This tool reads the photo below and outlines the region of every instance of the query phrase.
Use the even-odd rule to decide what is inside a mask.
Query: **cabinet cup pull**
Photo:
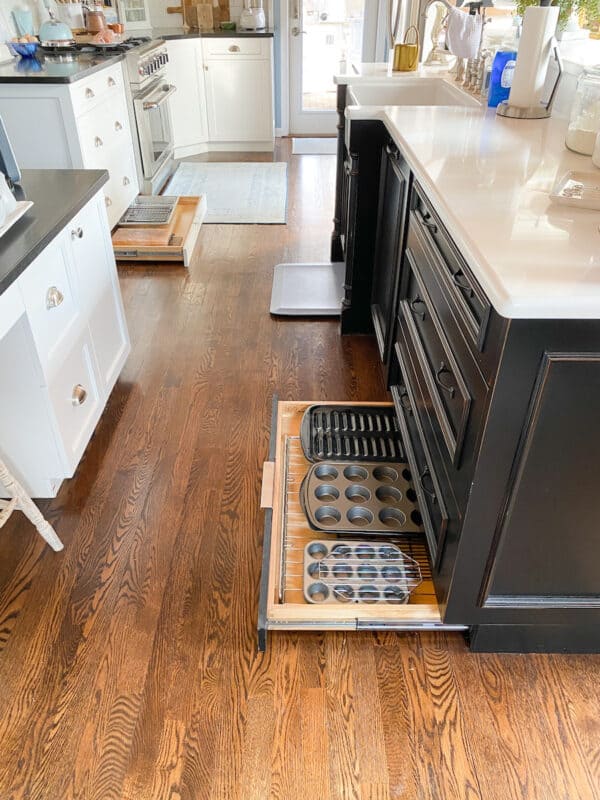
[[[123,125],[118,121],[116,121],[114,125],[114,127],[116,131],[120,131],[123,129]]]
[[[438,231],[438,226],[433,222],[431,222],[431,216],[428,212],[422,216],[422,221],[424,226],[428,228],[432,234],[436,234]]]
[[[105,203],[106,207],[110,207],[112,204],[112,200],[109,196],[105,197]]]
[[[447,384],[443,382],[442,377],[444,375],[449,375],[453,379],[454,377],[452,372],[448,368],[442,360],[439,368],[435,374],[437,384],[445,391],[449,394],[452,399],[453,399],[456,393],[456,387],[451,384]]]
[[[81,384],[77,384],[73,389],[72,396],[72,402],[74,406],[80,406],[84,404],[87,398],[87,391]]]
[[[46,306],[47,310],[53,309],[61,305],[64,300],[64,296],[56,286],[53,286],[48,289],[46,296]]]
[[[111,77],[109,77],[107,82],[109,87],[113,87],[116,86],[116,81]]]
[[[85,98],[87,99],[91,99],[95,97],[95,93],[94,92],[91,88],[87,88],[85,91]]]
[[[395,145],[394,143],[388,143],[386,146],[386,152],[390,158],[395,160],[399,159],[400,155],[399,149]]]
[[[454,273],[452,277],[453,281],[458,288],[462,291],[471,299],[474,295],[474,291],[463,272],[460,269],[458,272]]]
[[[428,466],[426,466],[422,472],[419,477],[419,481],[421,486],[423,490],[432,500],[432,502],[437,503],[437,497],[434,486],[432,477]],[[427,480],[430,485],[428,487],[425,482]]]
[[[130,185],[130,180],[126,175],[123,179],[123,186],[127,186]]]
[[[82,227],[76,227],[78,228],[72,230],[71,233],[71,239],[73,240],[78,239],[82,239],[84,235],[84,231],[83,231]]]
[[[402,390],[399,394],[400,403],[405,411],[407,412],[409,416],[412,416],[412,408],[407,390]]]
[[[228,49],[230,53],[231,52],[234,53],[239,53],[240,51],[240,47],[237,45],[230,45]]]
[[[425,302],[417,295],[410,303],[411,311],[412,309],[413,314],[421,319],[421,321],[425,321],[426,317],[426,314],[424,310],[417,310],[416,305],[421,305],[426,308]]]
[[[98,148],[103,146],[103,142],[101,138],[98,136],[96,136],[94,140],[95,147]]]

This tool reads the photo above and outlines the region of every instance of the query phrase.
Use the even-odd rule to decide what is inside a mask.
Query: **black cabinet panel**
[[[492,554],[493,566],[488,582],[484,605],[522,607],[534,604],[538,607],[558,605],[565,607],[600,605],[600,507],[599,496],[600,388],[600,356],[546,354],[542,363],[510,484],[506,507]]]

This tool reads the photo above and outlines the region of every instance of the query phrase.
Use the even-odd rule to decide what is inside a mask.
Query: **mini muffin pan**
[[[303,590],[306,601],[313,604],[368,603],[404,604],[408,602],[410,594],[423,580],[418,563],[390,543],[372,544],[368,542],[342,541],[328,542],[316,540],[309,543],[304,550]]]
[[[405,461],[406,457],[398,421],[393,406],[339,406],[313,405],[307,409],[302,420],[300,438],[305,457],[312,462],[337,459],[368,462]]]
[[[396,533],[423,533],[422,518],[417,506],[417,496],[411,481],[411,474],[406,464],[390,463],[374,464],[347,462],[321,462],[312,466],[302,484],[300,492],[300,500],[310,526],[319,531],[385,535]]]

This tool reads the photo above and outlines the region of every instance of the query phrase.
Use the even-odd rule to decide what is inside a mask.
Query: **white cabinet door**
[[[100,393],[105,399],[112,389],[129,352],[130,346],[113,253],[107,224],[103,198],[98,194],[95,199],[86,205],[72,221],[70,228],[74,233],[72,240],[72,251],[75,273],[78,279],[82,310],[87,319],[98,370]]]
[[[231,142],[254,141],[265,141],[273,138],[273,114],[271,65],[269,60],[254,60],[233,57],[221,59],[210,59],[205,62],[205,74],[209,136],[211,141]]]
[[[202,68],[201,40],[197,39],[167,41],[169,60],[167,68],[168,80],[177,90],[170,100],[171,117],[173,124],[175,151],[206,142],[208,137]]]

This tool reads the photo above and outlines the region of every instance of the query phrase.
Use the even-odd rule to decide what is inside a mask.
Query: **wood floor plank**
[[[340,337],[338,321],[273,318],[268,314],[273,266],[278,263],[328,260],[336,159],[326,156],[291,156],[288,142],[281,142],[274,157],[289,162],[289,210],[287,226],[205,225],[189,270],[168,264],[120,266],[120,277],[133,350],[75,477],[64,484],[56,500],[41,504],[66,545],[63,553],[51,553],[21,515],[14,515],[0,535],[0,800],[313,800],[596,800],[600,799],[599,657],[491,656],[469,654],[460,634],[271,633],[267,653],[256,653],[256,629],[263,523],[259,504],[261,468],[268,449],[271,399],[387,400],[376,344],[372,337]],[[246,160],[269,160],[269,154],[247,154]],[[218,160],[239,160],[239,154],[218,154]]]

